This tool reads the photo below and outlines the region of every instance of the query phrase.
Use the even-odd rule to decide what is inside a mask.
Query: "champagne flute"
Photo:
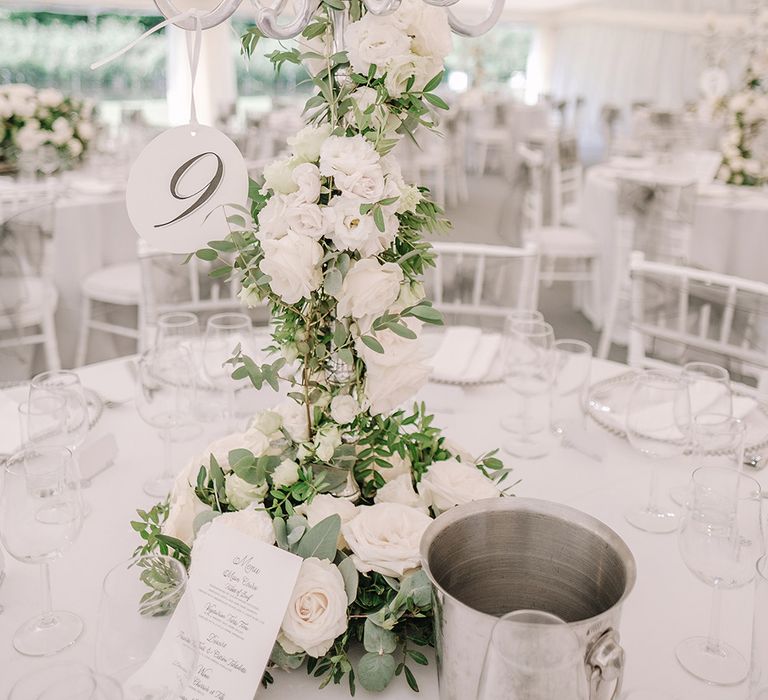
[[[13,646],[20,653],[32,656],[43,656],[58,652],[74,643],[83,631],[83,621],[71,612],[52,610],[49,562],[62,556],[78,537],[82,521],[81,503],[79,493],[79,475],[70,451],[64,447],[34,446],[14,455],[4,464],[0,492],[0,539],[8,553],[21,562],[39,564],[44,598],[42,613],[22,625],[13,636]]]
[[[236,392],[238,383],[231,377],[233,368],[225,362],[234,354],[235,347],[240,346],[246,354],[252,351],[252,323],[250,317],[241,313],[220,313],[210,317],[207,322],[203,350],[203,366],[205,374],[211,383],[226,394],[226,407],[224,411],[224,418],[230,430],[237,430]]]
[[[189,351],[182,347],[164,347],[146,351],[137,362],[136,406],[142,420],[158,430],[164,446],[163,466],[160,475],[143,482],[144,492],[154,497],[166,497],[176,476],[172,463],[171,444],[175,432],[193,424],[193,410],[195,391],[195,375]]]
[[[687,382],[680,374],[664,370],[647,370],[637,375],[628,403],[626,426],[628,441],[635,449],[654,460],[647,501],[644,506],[636,506],[625,511],[625,518],[633,526],[645,531],[660,534],[677,530],[678,520],[677,514],[663,508],[659,503],[658,484],[658,462],[663,459],[669,459],[682,455],[688,444],[690,428],[690,405]]]
[[[96,668],[99,673],[116,680],[122,688],[126,700],[168,700],[179,697],[194,673],[199,653],[199,642],[195,612],[191,595],[187,594],[188,577],[184,566],[177,560],[165,555],[151,554],[133,558],[119,564],[109,571],[104,579],[98,613],[96,636]]]
[[[679,546],[682,558],[689,570],[700,580],[713,588],[712,608],[709,631],[707,637],[691,637],[680,642],[676,648],[676,656],[681,665],[693,675],[715,685],[735,685],[746,678],[749,668],[747,660],[738,650],[720,639],[721,590],[744,586],[754,578],[756,561],[762,555],[764,546],[761,519],[761,488],[757,481],[731,468],[701,467],[694,472],[692,479],[692,494],[679,534]]]
[[[505,450],[516,457],[535,458],[546,455],[554,443],[550,428],[551,395],[553,379],[553,353],[554,335],[551,325],[541,321],[523,321],[513,325],[503,343],[504,377],[516,409],[513,421],[508,424],[511,436],[504,445]]]

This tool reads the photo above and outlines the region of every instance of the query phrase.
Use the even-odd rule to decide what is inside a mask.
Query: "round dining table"
[[[680,557],[676,534],[652,535],[633,528],[623,518],[625,508],[646,499],[652,465],[623,440],[588,421],[582,443],[589,446],[584,452],[560,446],[541,459],[519,460],[504,454],[505,433],[498,423],[509,401],[504,384],[457,386],[428,383],[416,398],[426,401],[447,438],[477,455],[498,447],[506,465],[513,468],[514,495],[544,499],[575,507],[603,521],[624,539],[637,561],[637,583],[623,606],[620,629],[621,641],[626,653],[624,691],[646,689],[652,698],[675,700],[747,700],[747,682],[731,687],[710,686],[688,674],[676,661],[674,648],[685,637],[707,633],[712,591],[690,572]],[[118,453],[111,467],[94,477],[83,495],[92,508],[73,547],[51,566],[54,608],[75,611],[86,622],[83,635],[73,646],[50,658],[28,658],[14,651],[11,638],[18,625],[39,612],[41,601],[38,567],[21,563],[6,555],[6,577],[0,592],[0,698],[6,698],[19,677],[52,664],[93,663],[100,590],[106,571],[131,555],[139,540],[129,523],[138,508],[149,508],[154,500],[142,492],[142,482],[160,469],[162,444],[154,430],[142,422],[131,399],[135,390],[134,375],[125,357],[78,369],[83,384],[108,402],[91,432],[90,441],[111,432],[117,441]],[[349,696],[346,683],[317,690],[318,681],[302,669],[289,673],[275,672],[275,684],[266,690],[244,688],[241,696],[226,700],[251,700],[251,690],[257,690],[257,696],[277,700],[320,698],[338,700]],[[749,656],[753,613],[753,584],[723,593],[722,638]],[[439,695],[434,655],[429,653],[430,665],[414,669],[422,692],[416,697],[400,677],[378,696],[385,700],[402,700],[413,697],[437,700]],[[206,445],[226,432],[223,424],[204,423],[194,439],[175,448],[174,458],[179,467],[203,452]],[[686,457],[664,463],[659,473],[662,492],[687,481],[695,463]],[[606,361],[593,361],[592,383],[629,371],[629,367]],[[0,416],[8,416],[14,404],[24,399],[27,387],[17,386],[0,394]],[[258,392],[258,402],[264,409],[281,400],[268,388]],[[13,442],[13,426],[3,418],[4,443]],[[768,488],[768,472],[752,473]],[[358,686],[357,698],[373,697]]]

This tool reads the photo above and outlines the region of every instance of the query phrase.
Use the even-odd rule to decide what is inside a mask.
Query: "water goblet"
[[[188,312],[168,312],[159,316],[157,320],[157,330],[154,347],[174,346],[180,344],[188,349],[194,355],[194,346],[200,338],[200,331],[199,320],[195,313]]]
[[[81,502],[79,494],[79,475],[70,451],[66,447],[33,446],[14,455],[3,465],[0,489],[0,540],[8,553],[21,562],[40,565],[44,601],[42,613],[23,624],[13,636],[13,647],[23,655],[44,656],[58,652],[74,643],[83,631],[82,619],[70,612],[52,609],[49,563],[62,556],[78,537],[82,521]]]
[[[742,587],[754,578],[756,561],[762,555],[764,546],[761,519],[761,490],[758,482],[731,468],[700,467],[692,475],[692,492],[679,533],[679,547],[684,563],[697,578],[713,588],[710,628],[707,636],[691,637],[680,642],[676,648],[677,659],[689,673],[712,684],[721,685],[733,685],[741,682],[747,675],[750,665],[739,651],[721,639],[719,626],[722,590]]]
[[[683,366],[682,375],[689,385],[689,390],[692,416],[694,417],[702,412],[732,415],[733,410],[732,393],[729,373],[725,368],[711,363],[703,362],[689,362]]]
[[[690,404],[687,383],[680,374],[664,370],[647,370],[637,375],[628,403],[626,422],[626,430],[629,443],[637,450],[654,460],[646,505],[629,508],[624,514],[627,521],[639,529],[657,534],[673,532],[678,527],[678,515],[660,506],[658,490],[658,461],[681,456],[688,445],[690,429]]]

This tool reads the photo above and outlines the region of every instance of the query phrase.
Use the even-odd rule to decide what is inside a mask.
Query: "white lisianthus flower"
[[[415,212],[417,205],[423,200],[423,195],[416,185],[405,185],[400,190],[400,196],[397,205],[397,213]]]
[[[408,307],[416,305],[425,298],[425,290],[422,282],[410,281],[406,281],[401,285],[398,297],[392,308],[395,311],[399,312]]]
[[[405,573],[418,567],[420,563],[419,546],[422,535],[432,521],[429,516],[417,509],[397,503],[378,503],[371,506],[358,506],[356,517],[342,526],[342,532],[352,553],[352,560],[358,570],[363,573],[374,571],[386,576],[401,578]]]
[[[337,426],[326,425],[314,437],[315,453],[318,458],[324,462],[330,462],[337,447],[341,446],[341,434]]]
[[[285,459],[277,466],[272,474],[272,480],[275,487],[289,486],[293,484],[298,480],[299,474],[299,465],[294,461]]]
[[[208,505],[199,500],[195,492],[196,477],[199,470],[199,462],[192,461],[175,479],[169,497],[169,508],[168,515],[161,528],[162,533],[180,540],[191,546],[194,539],[194,520],[200,514],[212,510]]]
[[[280,435],[279,431],[282,426],[283,419],[281,415],[275,411],[264,410],[258,412],[251,421],[250,427],[260,430],[263,434],[269,436],[271,440]]]
[[[439,513],[455,506],[473,501],[501,496],[498,486],[473,465],[465,464],[454,459],[450,459],[433,463],[422,477],[418,485],[418,490],[427,504],[434,508]]]
[[[255,503],[261,503],[268,490],[268,486],[265,481],[258,485],[252,484],[246,481],[233,472],[226,475],[225,480],[225,493],[229,504],[238,510],[246,509]]]
[[[273,410],[280,415],[282,419],[282,426],[292,440],[297,443],[301,443],[309,440],[309,428],[307,420],[307,416],[306,407],[289,398]]]
[[[410,51],[410,38],[386,16],[379,16],[369,13],[358,21],[348,25],[345,32],[345,43],[351,67],[355,72],[367,75],[371,65],[377,65],[377,75],[381,75],[387,69],[390,58]]]
[[[76,158],[82,154],[83,150],[83,146],[80,140],[73,138],[67,143],[67,147],[72,157]]]
[[[282,237],[288,232],[288,226],[286,218],[286,214],[289,207],[289,201],[287,197],[279,194],[274,194],[267,202],[258,215],[258,233],[260,240],[269,239],[277,239]]]
[[[29,97],[19,94],[11,93],[9,96],[9,100],[12,113],[19,117],[26,118],[33,117],[37,110],[37,103],[34,97]]]
[[[80,138],[87,142],[93,139],[95,135],[95,130],[94,126],[91,122],[87,121],[81,121],[77,124],[76,131]]]
[[[327,560],[311,557],[304,560],[287,609],[277,641],[288,654],[304,652],[313,657],[319,657],[328,652],[337,637],[345,632],[348,624],[347,613],[347,597],[343,578],[337,567]]]
[[[275,544],[275,535],[271,517],[265,510],[254,504],[245,509],[227,513],[223,513],[202,527],[198,533],[198,538],[195,544],[195,549],[205,546],[205,538],[211,532],[221,528],[232,528],[252,537],[266,544],[271,545]]]
[[[242,447],[252,452],[255,457],[259,457],[267,454],[270,448],[271,444],[270,438],[257,428],[252,425],[243,435]]]
[[[16,132],[15,139],[17,145],[21,151],[25,152],[34,151],[42,144],[46,137],[39,127],[37,120],[30,120]]]
[[[390,467],[386,468],[379,465],[374,465],[374,469],[382,476],[385,482],[389,482],[401,476],[406,474],[410,477],[412,464],[408,455],[402,456],[396,452],[390,456],[383,458],[389,463]]]
[[[263,273],[270,276],[269,288],[287,304],[293,304],[304,298],[308,298],[322,283],[322,273],[320,265],[323,255],[323,249],[318,243],[310,238],[293,233],[288,233],[280,239],[263,240],[262,245],[264,257],[259,266]]]
[[[414,489],[410,474],[403,474],[390,481],[378,490],[374,500],[375,503],[397,503],[414,508],[428,514],[428,509],[422,497]]]
[[[361,200],[348,196],[340,196],[332,199],[324,211],[329,230],[328,236],[339,250],[354,250],[361,251],[369,249],[369,242],[374,241],[374,248],[378,247],[378,230],[372,215],[360,213]],[[379,248],[374,252],[378,252],[383,248]]]
[[[68,120],[64,117],[58,117],[52,124],[52,134],[49,138],[50,141],[58,145],[62,145],[72,138],[74,134],[74,130]]]
[[[291,149],[295,160],[308,163],[313,163],[319,159],[321,147],[331,134],[332,128],[330,124],[322,124],[317,126],[307,125],[295,135],[287,139],[287,144]]]
[[[320,153],[320,163],[319,168],[322,175],[335,177],[342,176],[351,177],[372,165],[378,165],[380,158],[372,143],[359,134],[352,137],[336,136],[331,136],[323,143]]]
[[[357,507],[348,500],[328,494],[318,494],[313,497],[312,501],[303,503],[296,508],[296,512],[306,517],[310,527],[313,527],[323,520],[334,514],[339,515],[342,525],[350,521],[357,513]],[[340,532],[337,544],[338,549],[347,548],[346,540]]]
[[[447,13],[444,8],[431,5],[415,0],[420,6],[420,16],[417,25],[412,27],[412,32],[408,32],[413,36],[411,48],[417,55],[438,59],[445,59],[451,52],[453,47],[452,34],[448,20]]]
[[[37,93],[37,97],[39,104],[45,107],[56,107],[63,101],[64,97],[60,91],[54,88],[44,88]]]
[[[307,162],[299,165],[293,170],[292,177],[298,188],[293,196],[295,201],[310,203],[316,203],[320,195],[321,186],[320,173],[319,169],[315,164]]]
[[[288,227],[288,231],[301,236],[305,236],[316,241],[323,237],[330,229],[330,218],[324,214],[325,210],[316,204],[302,201],[291,201],[285,209],[285,221]],[[289,199],[294,197],[296,195],[290,195]]]
[[[374,203],[384,198],[385,181],[383,172],[379,164],[369,164],[358,169],[350,174],[338,173],[335,178],[335,185],[346,195],[352,195],[360,198],[363,202]]]
[[[272,189],[275,193],[286,194],[290,194],[298,190],[298,186],[292,176],[296,164],[290,157],[273,161],[265,166],[263,171],[264,183],[263,189]]]
[[[194,473],[192,476],[192,483],[196,479],[198,470],[201,465],[208,469],[210,462],[210,455],[213,455],[219,465],[225,473],[231,470],[228,456],[230,451],[244,446],[245,434],[241,432],[237,432],[218,439],[209,445],[202,454],[191,465],[190,470],[194,469]]]
[[[352,422],[360,411],[360,407],[355,398],[347,394],[334,396],[330,404],[330,411],[332,419],[341,426]]]
[[[384,81],[387,90],[391,97],[400,97],[405,90],[408,80],[417,73],[417,56],[409,52],[393,56],[387,64],[387,70]]]
[[[357,261],[350,269],[344,279],[336,313],[341,317],[350,316],[359,319],[369,316],[375,318],[384,313],[397,299],[403,279],[402,269],[397,264],[388,262],[381,264],[375,259],[370,258]]]
[[[237,295],[241,304],[249,308],[254,308],[259,306],[263,303],[259,296],[256,286],[252,286],[248,287],[241,287]]]

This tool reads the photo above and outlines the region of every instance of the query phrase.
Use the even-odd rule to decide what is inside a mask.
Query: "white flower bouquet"
[[[211,528],[234,527],[305,559],[271,659],[271,668],[296,669],[303,665],[324,685],[347,678],[353,694],[356,681],[369,691],[381,691],[398,675],[415,690],[419,689],[410,665],[428,663],[419,647],[434,645],[431,587],[420,567],[419,544],[423,532],[437,514],[467,501],[502,496],[508,471],[492,452],[475,459],[447,442],[421,404],[409,412],[400,408],[425,384],[429,371],[420,337],[424,324],[441,324],[441,316],[424,297],[421,276],[435,258],[422,232],[443,230],[449,225],[425,189],[406,184],[392,150],[401,137],[412,137],[417,128],[436,128],[432,108],[448,108],[432,91],[440,84],[442,60],[450,49],[451,35],[444,10],[414,0],[404,0],[397,11],[385,17],[362,16],[360,3],[345,6],[347,52],[332,44],[337,0],[328,0],[302,35],[301,48],[271,53],[273,64],[306,61],[318,93],[307,101],[308,125],[287,142],[291,152],[264,168],[263,183],[251,183],[250,209],[235,207],[229,237],[196,252],[200,259],[220,262],[211,275],[241,279],[245,305],[267,299],[272,311],[274,361],[260,365],[237,349],[230,361],[233,379],[249,379],[256,389],[288,385],[287,399],[253,417],[246,432],[221,439],[179,476],[169,498],[131,524],[143,540],[138,552],[166,552],[193,566]],[[361,644],[366,652],[355,664],[347,654],[352,644]],[[255,41],[253,29],[243,40],[251,50]],[[273,681],[269,668],[263,682]]]
[[[63,163],[81,160],[96,132],[94,124],[94,108],[92,102],[64,96],[59,90],[51,88],[37,89],[25,84],[0,85],[0,164],[8,168],[14,167],[21,154],[33,152],[45,144],[55,147]]]

